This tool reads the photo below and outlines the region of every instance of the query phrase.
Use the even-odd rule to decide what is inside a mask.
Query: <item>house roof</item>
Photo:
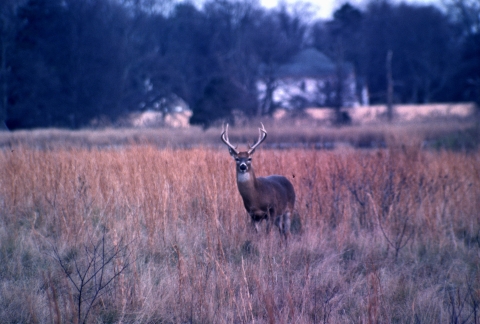
[[[334,62],[324,54],[313,48],[308,48],[297,53],[287,64],[283,65],[279,68],[277,76],[281,78],[288,77],[311,77],[315,78],[328,76],[336,73],[336,66]],[[347,62],[346,67],[348,71],[351,68]]]

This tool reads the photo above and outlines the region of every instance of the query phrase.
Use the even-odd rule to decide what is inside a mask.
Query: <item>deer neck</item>
[[[252,167],[248,172],[240,173],[242,172],[237,172],[237,183],[239,191],[240,192],[242,196],[252,196],[255,194],[256,182],[256,178]]]

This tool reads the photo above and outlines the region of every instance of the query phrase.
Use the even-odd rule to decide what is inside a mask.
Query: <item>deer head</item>
[[[244,174],[242,173],[247,173],[252,170],[251,164],[252,160],[251,156],[252,156],[256,148],[267,138],[267,133],[265,129],[263,124],[261,124],[263,128],[259,128],[259,137],[256,143],[250,146],[248,151],[241,151],[243,152],[238,151],[236,147],[231,144],[228,137],[228,125],[227,123],[225,130],[222,132],[221,137],[222,140],[228,147],[230,155],[234,158],[236,163],[237,169],[237,173]]]

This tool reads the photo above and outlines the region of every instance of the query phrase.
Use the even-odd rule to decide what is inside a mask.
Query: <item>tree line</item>
[[[337,9],[330,20],[314,20],[314,12],[306,6],[282,6],[265,10],[256,0],[207,0],[200,8],[191,3],[165,0],[4,0],[0,3],[0,123],[12,128],[60,127],[77,128],[92,125],[92,121],[112,122],[132,112],[150,109],[169,109],[158,103],[173,97],[184,99],[194,113],[189,122],[207,127],[217,120],[232,119],[232,111],[240,111],[247,117],[271,114],[277,107],[271,102],[259,102],[256,85],[258,79],[275,86],[276,71],[302,49],[315,48],[334,60],[335,64],[352,63],[359,88],[368,88],[371,103],[386,103],[387,97],[386,57],[390,54],[393,100],[397,103],[415,103],[473,101],[480,103],[480,5],[474,0],[448,0],[443,9],[430,5],[396,3],[386,0],[370,0],[360,8],[347,2]]]

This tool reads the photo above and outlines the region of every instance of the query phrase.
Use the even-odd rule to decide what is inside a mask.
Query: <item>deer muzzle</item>
[[[242,172],[246,172],[248,168],[246,163],[243,162],[239,164],[239,171]]]

